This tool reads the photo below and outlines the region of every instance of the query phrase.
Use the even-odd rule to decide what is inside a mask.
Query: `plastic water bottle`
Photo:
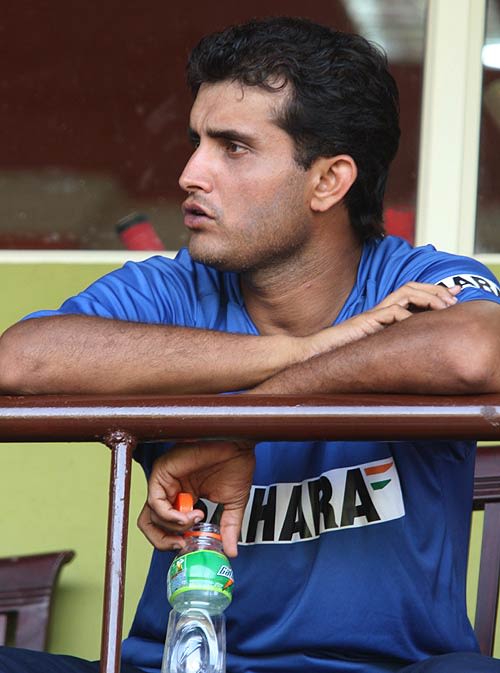
[[[172,608],[169,619],[161,673],[225,673],[225,658],[226,651],[224,610],[232,600],[233,576],[231,566],[223,551],[219,528],[214,524],[200,523],[185,533],[186,545],[173,560],[168,573],[167,584],[167,595]]]

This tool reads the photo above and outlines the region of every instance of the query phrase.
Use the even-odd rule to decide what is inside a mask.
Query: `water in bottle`
[[[186,545],[173,560],[168,573],[167,584],[167,595],[172,608],[169,619],[161,673],[225,673],[225,618],[223,612],[232,600],[233,574],[229,561],[223,552],[219,528],[215,524],[199,523],[185,534]]]

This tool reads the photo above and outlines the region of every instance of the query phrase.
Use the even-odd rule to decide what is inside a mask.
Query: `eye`
[[[248,150],[247,149],[246,147],[236,142],[232,141],[227,141],[225,144],[225,148],[228,154],[233,155],[239,155],[244,153]]]

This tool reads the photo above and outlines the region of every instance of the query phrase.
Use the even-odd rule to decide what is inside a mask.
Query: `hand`
[[[375,310],[396,304],[413,312],[425,310],[440,310],[454,305],[458,302],[456,296],[461,291],[462,287],[456,285],[450,288],[438,285],[414,282],[409,282],[389,295],[372,310]]]
[[[388,295],[385,299],[372,309],[347,320],[340,324],[325,329],[314,335],[307,337],[309,347],[314,351],[309,357],[326,352],[355,341],[380,331],[388,326],[406,319],[418,311],[427,310],[440,310],[450,307],[457,303],[456,295],[461,291],[460,285],[449,288],[437,285],[414,282],[410,282]]]
[[[195,501],[201,496],[224,505],[220,525],[224,550],[228,557],[235,557],[244,511],[250,491],[255,463],[253,443],[242,441],[206,441],[178,444],[155,461],[148,485],[148,498],[138,519],[138,526],[150,542],[159,550],[177,549],[185,545],[181,534],[204,517],[200,509],[189,513],[181,513],[174,509],[173,503],[177,494],[182,491],[191,493]]]

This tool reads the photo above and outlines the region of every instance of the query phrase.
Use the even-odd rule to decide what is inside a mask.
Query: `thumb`
[[[241,529],[244,511],[244,507],[236,507],[228,510],[224,509],[220,522],[220,527],[224,552],[228,557],[233,558],[238,555],[237,545]]]

